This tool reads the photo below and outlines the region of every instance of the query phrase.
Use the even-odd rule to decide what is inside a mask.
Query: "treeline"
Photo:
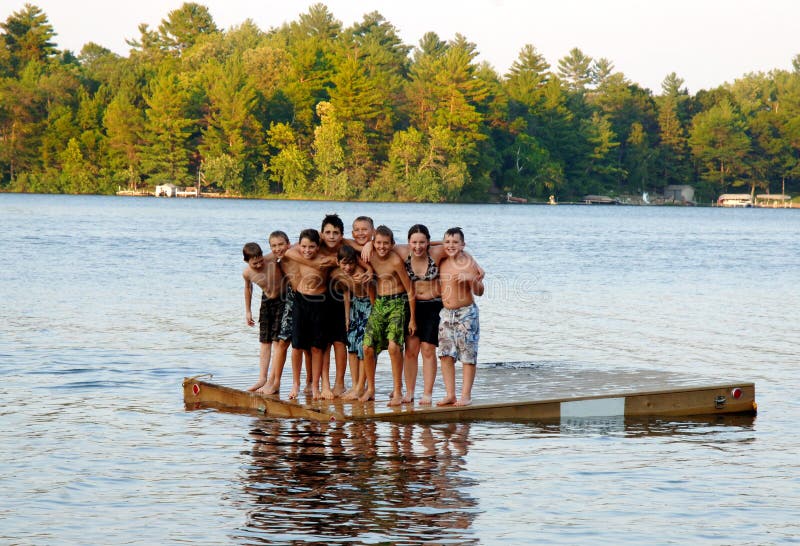
[[[531,44],[524,46],[507,74],[499,75],[490,65],[476,62],[478,47],[459,34],[447,42],[431,31],[414,48],[401,42],[395,27],[375,11],[347,29],[320,3],[294,21],[264,32],[250,20],[226,31],[218,28],[205,5],[187,3],[166,15],[156,30],[142,24],[126,58],[90,42],[77,54],[54,47],[55,32],[43,10],[29,4],[0,23],[0,191],[54,193],[112,193],[118,189],[149,188],[168,181],[183,186],[197,184],[233,195],[419,201],[486,201],[497,193],[537,198],[573,199],[589,193],[616,195],[660,192],[669,184],[693,184],[701,201],[728,191],[798,190],[800,169],[800,55],[793,60],[794,70],[746,75],[733,83],[690,96],[677,74],[666,75],[659,96],[629,80],[606,59],[594,59],[575,48],[552,68]]]

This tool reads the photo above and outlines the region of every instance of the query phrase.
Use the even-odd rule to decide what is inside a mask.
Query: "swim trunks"
[[[420,341],[434,345],[438,345],[439,339],[439,334],[440,312],[443,307],[441,298],[435,298],[430,300],[416,300],[416,310],[415,317],[417,330],[414,335],[418,337]]]
[[[259,341],[262,343],[270,343],[279,339],[281,324],[285,303],[282,297],[268,298],[263,292],[261,302],[259,317]]]
[[[354,297],[351,299],[349,328],[347,334],[348,352],[356,354],[359,360],[363,360],[364,356],[363,350],[365,330],[372,307],[371,302],[369,297]]]
[[[278,340],[291,340],[293,329],[293,316],[294,292],[289,286],[286,291],[284,310],[281,319],[280,328],[278,336]]]
[[[439,357],[447,356],[468,364],[477,364],[478,343],[480,331],[479,324],[479,314],[477,305],[473,303],[469,305],[455,309],[442,308],[440,312],[439,339]]]
[[[326,302],[324,294],[316,295],[306,295],[295,291],[293,310],[293,318],[292,347],[301,350],[309,350],[313,348],[325,349],[328,343],[324,326],[325,318],[325,308]]]
[[[402,347],[404,343],[410,312],[406,292],[387,296],[377,296],[366,326],[363,345],[373,347],[376,355],[389,347],[389,342],[393,341]]]
[[[346,321],[344,303],[344,295],[340,292],[332,289],[325,293],[326,301],[326,310],[327,316],[325,320],[325,324],[328,343],[332,343],[336,342],[347,343]]]

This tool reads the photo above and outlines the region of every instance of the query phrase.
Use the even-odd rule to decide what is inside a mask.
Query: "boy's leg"
[[[454,404],[457,406],[467,406],[471,404],[471,392],[475,377],[477,365],[469,363],[462,363],[463,374],[462,383],[462,391],[461,398]]]
[[[300,384],[303,364],[302,360],[304,351],[292,347],[291,358],[293,377],[293,387],[291,393],[290,391],[289,399],[295,399],[298,397],[300,390]]]
[[[272,367],[272,371],[268,378],[267,384],[257,390],[258,393],[265,394],[274,394],[280,391],[281,382],[283,370],[285,363],[289,344],[288,340],[277,340],[273,342],[273,356],[274,364]]]
[[[423,342],[421,345],[421,350],[423,366],[423,395],[420,401],[420,405],[430,405],[432,402],[432,395],[435,382],[437,367],[436,350],[436,346],[432,344]]]
[[[319,376],[314,378],[314,385],[321,393],[323,398],[328,399],[335,398],[331,389],[329,372],[330,364],[330,353],[332,346],[328,345],[325,349],[320,350],[321,371]],[[312,354],[312,364],[313,362],[313,352]]]
[[[312,381],[312,392],[314,401],[322,398],[322,394],[319,389],[320,379],[322,373],[323,357],[323,350],[316,347],[312,347],[310,353],[311,351]]]
[[[345,384],[344,379],[347,366],[348,355],[346,344],[340,341],[335,341],[333,344],[335,360],[335,381],[333,389],[333,393],[335,397],[341,396],[345,390]]]
[[[313,390],[313,386],[312,385],[313,381],[312,376],[313,378],[312,362],[308,352],[304,350],[303,355],[305,359],[306,383],[304,390],[304,394],[312,394]],[[318,383],[317,386],[318,389]]]
[[[441,356],[441,364],[442,376],[446,393],[444,398],[437,403],[437,406],[441,406],[454,404],[456,402],[455,391],[455,361],[453,357],[447,356]]]
[[[348,358],[352,387],[342,394],[342,400],[356,400],[361,393],[359,382],[359,372],[360,374],[358,354],[354,353],[348,353]]]
[[[371,400],[374,400],[375,392],[375,381],[376,359],[376,355],[374,347],[368,346],[364,346],[364,366],[365,376],[367,383],[367,387],[364,393],[358,399],[363,402]]]
[[[420,350],[420,339],[416,336],[407,336],[406,341],[404,355],[403,368],[406,385],[406,395],[402,398],[403,403],[409,403],[414,400],[416,383],[418,371],[418,358]]]
[[[271,343],[260,342],[259,363],[259,377],[257,382],[247,389],[249,391],[255,391],[259,389],[267,383],[271,353]]]
[[[403,359],[402,348],[394,341],[390,339],[388,348],[391,364],[393,380],[393,390],[388,406],[396,406],[403,403],[402,385],[403,383]]]

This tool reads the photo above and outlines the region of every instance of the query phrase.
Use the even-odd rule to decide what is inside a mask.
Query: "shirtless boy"
[[[373,242],[374,251],[370,263],[377,277],[376,300],[367,323],[364,339],[364,359],[368,388],[358,399],[365,402],[374,399],[375,393],[376,356],[384,349],[388,349],[391,361],[393,380],[393,392],[388,405],[393,406],[402,404],[403,358],[402,349],[406,333],[406,323],[408,332],[413,334],[416,329],[415,314],[415,292],[402,259],[392,249],[395,243],[392,231],[388,227],[381,225],[376,229]]]
[[[372,282],[366,283],[360,282],[360,276],[367,272],[358,263],[358,257],[356,251],[351,246],[343,245],[340,249],[338,255],[338,262],[339,266],[332,274],[332,280],[337,282],[343,287],[345,314],[346,320],[349,364],[352,381],[352,388],[344,393],[342,398],[346,400],[355,400],[363,393],[366,380],[366,373],[364,367],[364,355],[363,340],[366,326],[375,298],[375,289]]]
[[[325,326],[326,315],[325,310],[325,294],[327,289],[328,271],[319,267],[323,265],[323,257],[319,255],[320,240],[319,233],[311,228],[301,231],[298,247],[303,259],[312,264],[300,263],[297,271],[293,316],[292,347],[297,349],[310,351],[312,366],[312,394],[314,400],[333,398],[329,378],[322,374],[322,360],[323,352],[328,344],[328,337]],[[320,387],[320,377],[322,382]]]
[[[243,259],[248,264],[243,271],[246,324],[252,328],[255,324],[251,308],[251,303],[254,283],[262,289],[262,296],[259,317],[259,337],[260,345],[259,368],[259,379],[247,390],[260,392],[268,383],[268,376],[273,344],[276,348],[276,357],[279,357],[278,336],[284,304],[281,292],[281,285],[282,273],[277,262],[285,249],[277,236],[274,240],[278,253],[274,253],[269,257],[264,257],[260,245],[254,242],[246,243],[243,248]],[[274,238],[270,237],[270,243],[272,247]]]
[[[438,406],[452,405],[463,406],[471,404],[471,392],[476,372],[479,332],[479,315],[478,308],[474,301],[474,296],[480,296],[484,294],[483,272],[475,260],[464,253],[465,244],[463,231],[458,227],[448,229],[445,233],[443,246],[446,257],[440,264],[439,272],[443,308],[440,313],[439,338],[439,352],[443,380],[446,393],[444,398],[437,403]],[[455,399],[455,360],[461,360],[463,371],[461,398]]]

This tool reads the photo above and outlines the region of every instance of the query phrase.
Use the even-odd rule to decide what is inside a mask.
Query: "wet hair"
[[[408,231],[408,237],[409,241],[413,234],[420,233],[424,235],[430,243],[430,233],[428,229],[425,225],[421,224],[414,224]]]
[[[374,223],[372,218],[368,216],[359,216],[354,219],[353,224],[353,225],[357,222],[368,222],[370,226],[370,228],[374,229]]]
[[[460,236],[461,240],[461,242],[465,242],[464,234],[461,228],[459,227],[453,227],[448,229],[445,233],[445,237],[449,236],[458,235]]]
[[[357,254],[355,250],[351,246],[347,245],[342,245],[339,250],[337,256],[339,262],[344,263],[353,263],[357,262]]]
[[[339,229],[341,233],[344,233],[344,226],[343,222],[336,212],[325,216],[322,221],[321,228],[323,232],[326,225],[331,225],[334,227]]]
[[[391,244],[395,244],[395,242],[392,230],[388,227],[384,225],[379,225],[375,230],[375,235],[382,235],[390,238]]]
[[[244,261],[247,262],[251,259],[263,256],[263,252],[259,244],[255,242],[247,242],[242,249]]]
[[[314,229],[308,229],[302,230],[299,236],[298,241],[302,241],[302,239],[306,238],[313,242],[317,245],[320,245],[320,236],[318,231]]]
[[[285,243],[289,243],[289,238],[287,234],[283,231],[279,230],[276,230],[269,234],[268,240],[271,240],[273,238],[282,238],[287,242]]]

